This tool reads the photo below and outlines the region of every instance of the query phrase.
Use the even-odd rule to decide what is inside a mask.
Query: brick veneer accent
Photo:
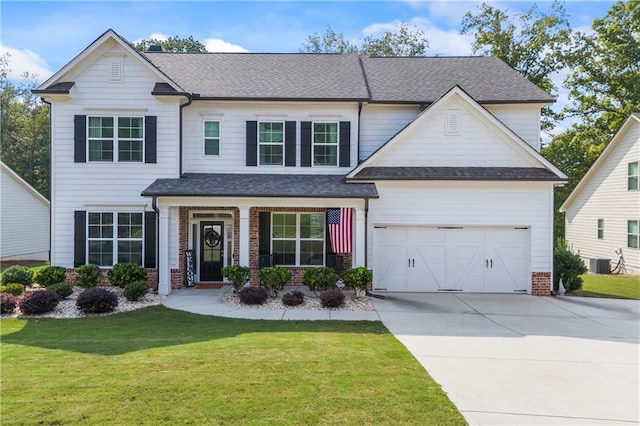
[[[551,272],[532,272],[532,295],[541,296],[549,296],[551,292]]]
[[[147,269],[147,280],[149,285],[152,289],[157,290],[158,286],[158,269]],[[76,283],[75,268],[66,268],[66,277],[65,282],[70,285],[75,285]],[[101,286],[112,286],[109,282],[107,273],[109,269],[100,269],[102,277]]]

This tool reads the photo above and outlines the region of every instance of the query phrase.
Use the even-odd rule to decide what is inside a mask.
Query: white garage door
[[[461,228],[411,227],[376,227],[373,234],[374,242],[374,290],[416,292],[455,291],[480,292],[526,292],[530,290],[529,265],[529,230],[525,228]]]

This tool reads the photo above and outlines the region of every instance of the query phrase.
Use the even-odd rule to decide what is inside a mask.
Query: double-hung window
[[[321,213],[272,213],[272,248],[275,264],[293,266],[324,266],[325,250],[325,215]]]
[[[98,116],[88,116],[88,160],[94,162],[143,162],[144,133],[144,121],[143,117],[120,117]]]
[[[627,223],[627,242],[628,242],[627,246],[631,248],[640,248],[640,220],[629,220]]]
[[[597,219],[597,238],[600,239],[604,239],[604,219]]]
[[[101,266],[111,266],[115,263],[134,263],[142,266],[143,256],[143,214],[139,212],[88,212],[88,231],[87,236],[88,262]]]
[[[640,179],[640,162],[639,161],[628,163],[628,190],[638,190],[640,187],[639,183]]]
[[[220,121],[210,121],[206,120],[208,121],[204,121],[204,156],[216,156],[220,154]]]
[[[259,165],[278,165],[282,166],[284,163],[284,122],[259,122],[258,136],[259,156]]]
[[[338,166],[338,143],[339,139],[338,132],[339,127],[337,122],[315,122],[313,125],[313,166]]]

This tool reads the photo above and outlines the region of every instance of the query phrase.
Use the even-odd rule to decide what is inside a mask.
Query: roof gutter
[[[183,122],[183,109],[188,106],[192,104],[192,98],[190,94],[186,94],[188,101],[185,103],[180,105],[179,110],[179,172],[178,177],[182,176],[183,164],[183,133],[184,129]]]

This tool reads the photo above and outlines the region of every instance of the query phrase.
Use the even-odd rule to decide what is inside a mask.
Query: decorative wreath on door
[[[205,232],[204,239],[205,243],[207,246],[212,248],[218,246],[220,243],[220,238],[221,240],[219,233],[214,230],[210,229]]]

